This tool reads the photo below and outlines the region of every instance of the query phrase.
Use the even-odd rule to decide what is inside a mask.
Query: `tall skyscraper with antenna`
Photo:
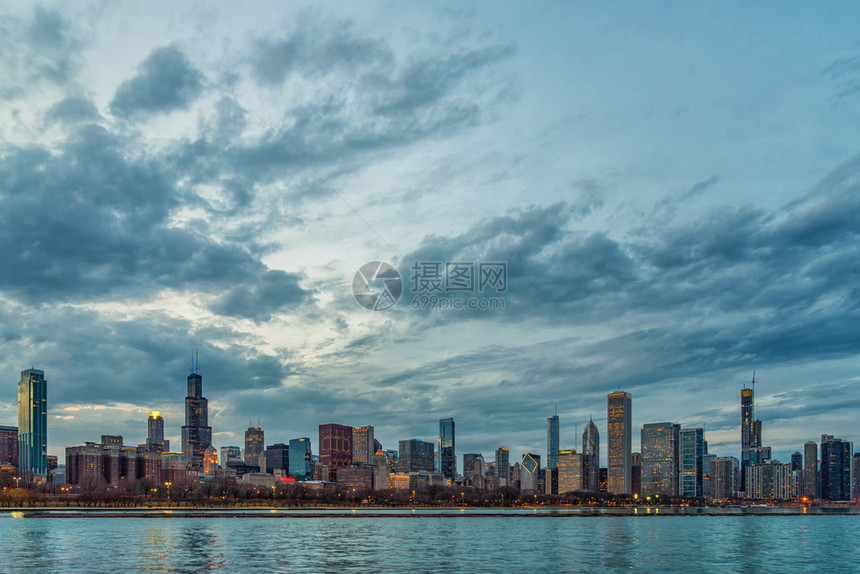
[[[755,373],[754,371],[752,382],[752,388],[745,387],[741,389],[741,468],[739,490],[744,491],[746,482],[746,472],[751,460],[751,449],[756,447],[756,442],[760,442],[760,422],[757,431],[754,416],[754,395]]]
[[[187,378],[187,395],[185,399],[185,424],[182,428],[182,451],[185,456],[187,467],[197,470],[202,470],[204,461],[206,448],[210,446],[212,434],[211,428],[208,424],[208,401],[202,394],[202,376],[199,371],[199,359],[196,355],[192,357],[190,372]]]
[[[559,419],[557,412],[552,416],[547,418],[547,468],[552,469],[557,468],[558,464],[560,447],[560,436]]]

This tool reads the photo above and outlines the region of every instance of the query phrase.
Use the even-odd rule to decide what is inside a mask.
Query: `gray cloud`
[[[119,86],[110,105],[110,109],[113,114],[120,117],[144,116],[167,113],[179,109],[186,109],[202,92],[205,78],[199,70],[195,68],[182,51],[174,45],[154,49],[140,65],[136,75]]]

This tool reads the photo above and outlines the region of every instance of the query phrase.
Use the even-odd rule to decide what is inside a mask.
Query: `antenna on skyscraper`
[[[261,426],[260,421],[260,417],[258,417],[258,428],[257,426],[258,430]]]
[[[755,378],[755,368],[754,371],[752,379],[752,386],[753,394],[754,396]]]
[[[557,416],[558,411],[557,406],[557,402],[556,400],[555,407],[555,413],[553,413]]]

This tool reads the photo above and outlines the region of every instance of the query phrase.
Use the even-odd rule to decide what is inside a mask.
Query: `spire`
[[[755,368],[754,371],[752,381],[752,387],[753,393],[754,395],[755,381]]]

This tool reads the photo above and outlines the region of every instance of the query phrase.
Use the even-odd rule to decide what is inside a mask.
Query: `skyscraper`
[[[538,489],[538,482],[540,467],[540,456],[532,453],[527,453],[523,455],[520,467],[520,489],[523,491],[534,491]]]
[[[244,439],[244,461],[247,466],[259,466],[260,455],[264,452],[264,432],[258,422],[258,427],[253,427],[250,423],[245,432]],[[261,472],[265,472],[265,468],[261,468]]]
[[[445,478],[453,480],[456,476],[457,472],[455,445],[455,423],[453,418],[445,418],[439,420],[439,438],[440,450],[439,454],[440,466],[440,470]]]
[[[190,373],[187,379],[187,395],[185,399],[185,424],[182,428],[182,450],[188,466],[193,469],[202,470],[206,448],[211,445],[212,430],[208,423],[208,401],[202,394],[202,377],[199,371],[199,360],[192,359]]]
[[[307,480],[311,478],[311,468],[312,454],[310,440],[307,436],[300,438],[289,440],[289,473],[301,480]]]
[[[483,478],[483,456],[478,453],[467,453],[463,455],[464,459],[463,464],[463,476],[469,486],[475,486],[476,480],[476,468],[480,468],[481,473],[477,478]]]
[[[642,496],[653,496],[657,495],[674,496],[678,493],[679,443],[680,425],[668,422],[644,424],[641,433],[641,449],[642,459],[641,482]]]
[[[703,497],[703,484],[704,428],[681,429],[679,437],[680,441],[679,450],[679,495],[686,497]]]
[[[434,471],[434,454],[435,450],[434,443],[417,439],[399,440],[398,472],[402,473],[426,471]]]
[[[822,435],[821,444],[821,463],[820,467],[821,489],[821,498],[832,501],[845,501],[853,499],[853,442],[841,440],[830,435]]]
[[[727,500],[735,497],[737,490],[738,462],[735,457],[716,457],[712,462],[712,467],[711,471],[712,475],[712,497],[716,500]]]
[[[31,368],[22,372],[18,387],[18,447],[19,471],[21,475],[38,476],[46,476],[47,472],[47,385],[43,371]]]
[[[276,443],[266,447],[265,451],[266,455],[266,468],[260,470],[269,473],[273,473],[277,470],[281,471],[285,474],[289,472],[289,445],[282,443]]]
[[[5,426],[0,426],[0,468],[4,467],[9,467],[17,469],[19,465],[18,448],[18,431],[17,427]]]
[[[608,394],[608,452],[607,485],[608,491],[617,494],[631,494],[632,483],[631,476],[631,457],[632,449],[631,432],[632,410],[632,397],[630,393],[620,391]]]
[[[559,450],[560,445],[559,428],[559,418],[556,414],[547,418],[547,469],[557,468],[558,464]]]
[[[584,487],[584,455],[577,453],[575,449],[566,449],[559,452],[558,473],[558,493],[563,494],[569,492],[574,492],[588,489]],[[595,483],[597,479],[597,473],[595,473]],[[596,493],[597,488],[593,489]]]
[[[495,452],[495,469],[496,475],[499,480],[499,486],[511,486],[511,481],[509,455],[510,455],[509,448],[504,446],[498,448]]]
[[[149,446],[154,447],[162,452],[169,452],[169,441],[164,440],[164,421],[159,412],[153,410],[148,419],[148,431],[146,444]]]
[[[746,468],[750,465],[751,459],[750,450],[755,447],[755,437],[757,433],[760,437],[760,423],[756,432],[754,416],[754,382],[755,378],[753,374],[753,388],[748,388],[744,387],[741,391],[741,442],[740,481],[739,490],[743,491],[746,480]]]
[[[582,463],[583,467],[582,472],[582,489],[591,492],[599,492],[599,432],[597,427],[590,418],[589,422],[586,426],[582,436],[582,452],[583,458]]]
[[[818,498],[818,486],[819,482],[818,461],[818,445],[813,441],[807,441],[804,445],[804,462],[802,478],[802,495],[811,500]]]
[[[373,464],[373,457],[375,453],[374,442],[374,426],[353,427],[352,445],[353,451],[351,462],[369,466]]]
[[[323,478],[327,481],[336,482],[338,469],[350,466],[352,459],[352,435],[353,427],[332,423],[319,425],[319,463],[327,469],[328,474]]]

